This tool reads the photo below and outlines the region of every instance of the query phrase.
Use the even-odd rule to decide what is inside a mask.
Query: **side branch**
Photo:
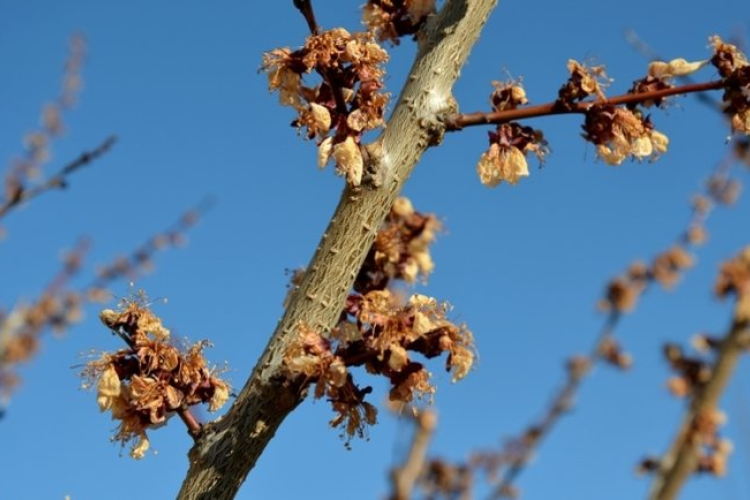
[[[740,356],[747,348],[750,331],[748,320],[735,317],[730,330],[719,346],[716,360],[712,369],[712,376],[694,397],[669,451],[663,459],[656,473],[649,496],[649,500],[671,500],[676,499],[680,489],[689,476],[697,470],[700,443],[695,437],[695,430],[699,420],[709,413],[716,410],[719,401],[734,371]]]
[[[634,94],[630,93],[607,99],[574,103],[570,105],[562,105],[558,100],[544,104],[509,110],[490,112],[477,112],[466,114],[453,114],[445,117],[445,123],[446,131],[456,131],[469,126],[506,123],[512,121],[551,115],[568,114],[585,114],[591,107],[609,105],[613,106],[635,104],[681,94],[697,93],[722,89],[724,84],[721,80],[702,83],[688,84],[650,92],[645,92]]]
[[[430,18],[422,29],[417,56],[400,98],[386,129],[374,143],[367,146],[369,168],[379,173],[379,186],[347,187],[298,288],[292,293],[289,304],[265,350],[233,406],[223,418],[205,426],[190,454],[190,468],[179,494],[179,499],[232,499],[284,419],[304,399],[297,384],[286,377],[283,359],[301,324],[322,332],[329,331],[338,321],[346,297],[380,226],[410,173],[426,149],[438,141],[444,131],[438,117],[451,112],[451,89],[496,0],[453,0],[447,2],[440,13]]]
[[[58,172],[43,183],[29,189],[25,189],[19,185],[9,198],[0,204],[0,218],[4,217],[10,210],[19,205],[48,191],[55,189],[63,189],[67,187],[67,177],[76,171],[96,160],[109,151],[116,141],[116,136],[110,136],[102,142],[99,146],[92,150],[83,152],[80,156],[63,167]]]

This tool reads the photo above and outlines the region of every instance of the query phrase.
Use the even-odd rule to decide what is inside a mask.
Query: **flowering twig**
[[[89,164],[108,152],[116,140],[116,136],[110,136],[93,150],[83,152],[79,157],[67,164],[54,175],[42,183],[27,189],[23,186],[19,186],[13,193],[12,197],[7,199],[0,204],[0,218],[4,217],[13,208],[48,191],[55,189],[63,189],[68,186],[67,181],[68,176],[83,167]]]
[[[649,496],[649,500],[673,500],[689,476],[700,471],[712,472],[719,475],[723,474],[725,457],[731,446],[717,436],[717,429],[722,420],[718,411],[717,405],[736,367],[740,356],[750,345],[750,263],[750,247],[747,247],[739,256],[723,265],[716,288],[717,295],[723,297],[731,293],[736,294],[737,298],[731,328],[721,340],[712,339],[709,345],[714,348],[716,359],[712,366],[700,370],[700,376],[695,375],[694,364],[674,351],[667,351],[673,366],[689,371],[692,378],[687,384],[688,392],[693,395],[681,425],[669,451],[659,461],[649,461],[655,475]],[[703,453],[704,446],[711,449],[709,456]],[[679,360],[688,361],[680,366]]]
[[[723,88],[723,81],[711,81],[711,82],[688,84],[669,88],[634,94],[629,93],[606,99],[578,102],[563,106],[558,100],[539,105],[492,112],[477,112],[465,114],[458,113],[445,116],[446,131],[457,131],[470,126],[507,123],[511,121],[546,116],[564,114],[585,114],[592,108],[598,106],[614,106],[640,104],[646,102],[653,101],[676,95],[704,92]]]
[[[512,497],[515,492],[514,483],[526,467],[533,453],[571,406],[575,395],[583,380],[590,372],[593,365],[602,360],[621,368],[627,368],[631,362],[629,356],[621,351],[614,338],[617,327],[624,313],[633,311],[639,297],[656,281],[669,288],[678,280],[678,272],[689,265],[686,249],[703,243],[705,239],[705,226],[712,204],[728,204],[733,202],[737,194],[737,182],[728,178],[731,161],[729,156],[718,163],[705,187],[704,194],[697,196],[692,202],[692,213],[684,231],[680,233],[672,249],[659,254],[647,268],[644,264],[633,264],[624,276],[611,281],[607,287],[606,295],[600,304],[607,314],[593,347],[586,356],[572,357],[567,364],[566,380],[553,396],[546,412],[537,423],[528,427],[520,437],[511,440],[498,458],[491,453],[479,454],[475,460],[490,470],[499,466],[506,467],[494,491],[495,498]],[[735,156],[735,151],[730,151],[729,155]]]
[[[154,253],[179,243],[188,229],[212,206],[209,200],[188,211],[170,228],[152,237],[126,257],[118,258],[98,271],[97,276],[79,290],[69,290],[65,285],[80,271],[84,254],[90,243],[84,239],[65,257],[63,267],[34,302],[28,305],[18,305],[8,314],[0,318],[0,387],[2,399],[7,399],[18,382],[14,369],[18,364],[28,362],[35,354],[38,349],[41,335],[50,327],[58,331],[63,331],[82,317],[81,307],[85,301],[102,302],[111,297],[106,288],[112,281],[126,277],[132,277],[147,269]]]

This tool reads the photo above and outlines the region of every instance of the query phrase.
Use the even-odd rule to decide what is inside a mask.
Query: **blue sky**
[[[48,194],[4,220],[8,235],[0,247],[1,303],[8,309],[19,299],[34,297],[58,268],[59,254],[82,234],[93,237],[89,271],[169,225],[181,212],[211,194],[219,203],[190,235],[188,247],[157,256],[157,271],[135,283],[153,296],[169,298],[155,309],[178,335],[214,341],[209,359],[230,364],[233,383],[241,387],[281,314],[286,281],[284,270],[306,265],[337,202],[343,180],[316,168],[315,146],[300,139],[288,124],[294,117],[268,93],[265,75],[257,73],[263,50],[302,43],[307,27],[289,2],[125,2],[2,0],[0,4],[0,159],[6,163],[22,150],[22,135],[35,127],[41,106],[56,95],[69,35],[84,32],[89,46],[80,105],[66,116],[67,134],[55,143],[48,172],[114,133],[120,140],[107,156],[74,177],[68,192]],[[657,162],[610,167],[596,160],[594,149],[582,141],[577,117],[553,117],[532,122],[544,131],[553,151],[546,164],[517,186],[489,190],[480,184],[473,169],[486,144],[486,132],[478,128],[448,136],[442,147],[427,152],[404,191],[420,210],[438,213],[448,230],[434,246],[435,272],[423,292],[453,303],[453,317],[473,329],[481,358],[468,379],[454,386],[434,363],[440,424],[432,448],[435,455],[459,460],[475,449],[495,446],[538,417],[561,378],[565,357],[588,349],[603,318],[593,308],[606,281],[636,258],[648,258],[670,244],[688,221],[688,201],[723,154],[727,131],[720,117],[690,98],[678,98],[666,113],[657,111],[653,121],[671,140],[669,153]],[[644,454],[662,452],[671,438],[683,406],[663,389],[668,372],[660,354],[664,341],[685,341],[697,331],[723,332],[729,321],[730,305],[717,302],[710,293],[718,264],[750,242],[746,227],[750,201],[743,197],[735,207],[715,211],[709,222],[710,242],[697,253],[697,265],[672,293],[654,289],[622,323],[617,335],[636,359],[634,369],[623,374],[601,366],[583,388],[574,411],[551,436],[519,483],[527,498],[643,498],[650,482],[633,474],[634,465]],[[97,410],[94,395],[79,390],[75,369],[81,352],[121,347],[96,320],[97,308],[89,308],[86,320],[57,340],[48,335],[40,356],[21,372],[25,381],[0,424],[3,498],[14,499],[174,497],[185,472],[190,440],[178,421],[151,435],[156,454],[134,463],[108,441],[115,424]],[[531,103],[550,101],[565,78],[568,58],[606,63],[616,94],[645,72],[646,61],[629,47],[622,32],[631,27],[666,57],[706,58],[708,36],[748,33],[747,8],[743,1],[685,2],[543,2],[507,0],[495,10],[454,91],[462,111],[486,110],[491,80],[522,76]],[[237,498],[384,498],[388,493],[387,471],[404,449],[409,428],[381,411],[382,421],[348,451],[327,423],[332,413],[324,402],[307,401],[284,423]],[[683,499],[749,497],[748,368],[743,363],[723,402],[730,417],[726,432],[737,445],[727,479],[701,478],[690,482]],[[319,0],[316,6],[321,25],[357,29],[360,2]],[[393,52],[386,85],[396,93],[415,51],[408,41]],[[384,384],[375,380],[374,402],[384,400]],[[126,283],[112,288],[119,297],[128,293]]]

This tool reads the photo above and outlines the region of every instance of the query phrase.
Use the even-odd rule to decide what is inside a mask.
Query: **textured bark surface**
[[[283,357],[301,322],[322,331],[330,330],[338,320],[345,299],[380,226],[410,173],[427,148],[440,142],[444,129],[440,117],[456,111],[451,90],[469,53],[497,0],[450,0],[438,14],[430,18],[420,33],[418,53],[398,102],[385,130],[375,142],[367,146],[368,166],[378,183],[367,184],[356,190],[347,187],[298,288],[294,291],[287,309],[249,379],[229,412],[221,419],[207,426],[189,454],[190,467],[178,499],[232,499],[284,419],[303,400],[302,390],[284,376]]]

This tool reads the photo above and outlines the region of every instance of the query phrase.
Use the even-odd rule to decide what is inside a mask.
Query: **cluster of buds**
[[[630,265],[624,275],[615,278],[609,282],[605,290],[605,295],[598,303],[599,310],[612,311],[620,313],[632,311],[637,303],[638,299],[652,281],[659,283],[665,288],[670,288],[676,284],[684,270],[692,266],[694,260],[683,245],[676,245],[658,254],[649,265],[639,261]]]
[[[593,96],[601,100],[605,99],[604,89],[613,81],[607,77],[604,65],[588,67],[572,59],[567,62],[567,68],[570,75],[567,82],[559,89],[557,102],[559,106],[566,108],[571,108],[573,104]]]
[[[455,382],[468,374],[474,359],[472,334],[464,327],[458,326],[446,319],[447,306],[425,296],[415,294],[404,304],[401,298],[389,290],[373,290],[363,295],[353,294],[348,297],[342,319],[329,335],[322,335],[304,325],[300,325],[298,338],[285,355],[285,364],[291,377],[304,377],[307,381],[316,382],[315,397],[320,398],[324,396],[331,401],[337,416],[330,422],[333,427],[342,426],[347,442],[354,436],[364,436],[366,425],[375,423],[375,408],[363,400],[372,388],[360,389],[355,383],[349,368],[363,365],[369,374],[385,376],[391,385],[389,396],[391,402],[413,404],[418,399],[430,400],[436,389],[430,382],[431,374],[422,363],[411,358],[415,353],[431,359],[447,352],[446,369],[451,372]]]
[[[363,23],[377,38],[381,42],[387,41],[398,46],[400,37],[415,34],[426,20],[428,16],[435,12],[435,0],[368,0],[363,7]]]
[[[706,473],[720,477],[725,475],[727,471],[728,457],[733,450],[733,443],[728,439],[720,436],[719,429],[726,424],[727,418],[725,413],[715,409],[711,409],[700,413],[695,416],[691,427],[686,438],[696,441],[700,446],[696,473]]]
[[[694,445],[698,451],[695,473],[703,473],[721,477],[727,474],[728,458],[733,450],[733,443],[728,439],[720,436],[719,429],[726,424],[726,414],[713,408],[699,413],[694,416],[690,425],[681,437],[685,442]],[[638,464],[636,471],[641,474],[657,472],[663,465],[659,458],[651,456],[645,458]]]
[[[598,346],[598,356],[603,360],[613,366],[623,370],[631,367],[633,362],[632,356],[623,350],[619,343],[613,337],[608,337],[601,341]]]
[[[263,55],[262,69],[268,73],[270,91],[279,91],[280,104],[293,107],[299,114],[292,124],[298,128],[305,128],[307,139],[316,139],[318,143],[318,164],[322,169],[333,157],[338,174],[345,176],[350,185],[357,186],[361,183],[364,169],[364,161],[360,147],[362,136],[365,132],[381,126],[389,96],[382,92],[384,71],[381,66],[388,58],[387,52],[375,42],[372,33],[351,33],[341,28],[310,35],[302,48],[294,51],[288,48],[275,49]],[[314,71],[321,75],[323,81],[314,87],[303,84],[303,76]]]
[[[598,156],[606,163],[610,165],[620,165],[626,158],[633,158],[638,160],[649,159],[654,160],[666,151],[668,146],[668,138],[663,134],[655,130],[649,117],[622,107],[617,107],[610,105],[598,105],[592,107],[587,111],[584,126],[584,138],[596,145]]]
[[[750,136],[750,66],[745,55],[735,46],[724,42],[717,36],[713,36],[710,41],[714,47],[714,55],[710,61],[717,69],[725,84],[723,97],[724,113],[729,116],[732,129]]]
[[[424,472],[420,478],[420,486],[424,492],[426,498],[472,498],[473,476],[472,468],[464,464],[456,464],[438,459],[432,459],[425,465]]]
[[[712,372],[710,364],[705,360],[698,357],[690,357],[685,355],[681,347],[675,344],[667,343],[663,349],[665,357],[669,363],[671,368],[676,374],[668,380],[667,385],[668,390],[675,396],[681,398],[693,395],[697,389],[701,387],[710,379]]]
[[[386,220],[377,235],[354,284],[354,289],[359,293],[385,289],[390,281],[396,279],[412,284],[419,279],[424,283],[434,267],[428,247],[434,242],[437,232],[441,230],[441,225],[434,214],[423,214],[415,210],[409,199],[401,197],[396,199]]]
[[[210,369],[203,355],[203,349],[208,346],[208,342],[200,342],[188,347],[181,347],[170,340],[170,332],[149,308],[145,296],[141,293],[133,300],[125,300],[118,311],[107,309],[100,314],[100,318],[107,327],[125,341],[127,348],[111,353],[106,353],[97,359],[88,362],[82,374],[85,388],[96,388],[98,405],[101,411],[110,411],[113,420],[120,421],[118,432],[111,438],[124,444],[132,442],[130,455],[137,459],[143,458],[150,445],[146,430],[162,425],[174,413],[182,414],[184,419],[189,406],[207,403],[209,411],[216,411],[226,403],[230,394],[230,385],[217,376],[216,370]],[[197,432],[196,428],[191,428],[191,433]]]
[[[549,150],[541,131],[512,122],[499,124],[495,131],[488,132],[490,148],[481,156],[476,168],[481,183],[490,187],[494,187],[505,181],[512,185],[517,184],[521,178],[529,175],[528,165],[526,154],[535,154],[541,163]],[[519,82],[503,82],[493,81],[494,90],[490,96],[490,103],[494,111],[503,111],[516,109],[528,103],[524,89]]]
[[[746,321],[750,320],[750,247],[746,247],[745,249],[732,259],[722,264],[719,275],[715,284],[715,293],[718,297],[723,299],[730,295],[735,295],[736,299],[735,310],[735,319],[739,321]]]

